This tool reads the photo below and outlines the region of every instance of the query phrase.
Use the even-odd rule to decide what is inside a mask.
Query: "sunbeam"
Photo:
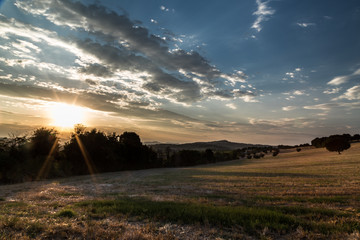
[[[50,162],[52,157],[55,150],[58,145],[58,141],[55,141],[51,148],[51,149],[44,162],[36,178],[36,180],[39,180],[43,178],[41,177],[46,177],[48,171],[50,166]]]
[[[86,150],[86,149],[81,140],[78,136],[79,135],[75,135],[76,140],[78,144],[80,150],[84,158],[86,164],[88,168],[90,174],[93,178],[93,180],[96,180],[94,176],[96,170],[91,161],[91,159],[89,155]]]

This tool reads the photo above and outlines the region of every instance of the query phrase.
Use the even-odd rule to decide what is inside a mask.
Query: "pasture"
[[[244,159],[186,168],[173,168],[118,172],[95,175],[0,186],[0,239],[280,239],[360,239],[360,143],[353,143],[350,149],[339,154],[322,149],[305,148],[300,152],[293,150],[284,151],[274,158],[269,154],[260,159]]]

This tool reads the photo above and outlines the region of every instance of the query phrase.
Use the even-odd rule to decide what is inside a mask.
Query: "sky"
[[[144,142],[153,141],[175,143],[222,140],[238,142],[275,145],[280,144],[290,145],[308,143],[315,137],[346,133],[360,133],[360,2],[356,0],[339,1],[335,0],[229,0],[225,1],[153,0],[90,1],[58,0],[6,0],[0,3],[0,136],[27,134],[39,126],[54,127],[64,130],[75,123],[81,123],[89,128],[96,128],[106,132],[136,131]]]

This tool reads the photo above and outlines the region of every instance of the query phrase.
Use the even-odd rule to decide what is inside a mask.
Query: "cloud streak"
[[[252,28],[259,32],[262,30],[262,24],[263,22],[268,20],[271,15],[275,14],[275,10],[268,6],[269,1],[262,2],[261,0],[256,0],[257,8],[257,10],[252,14],[258,17],[256,19],[254,22],[251,27]]]
[[[356,76],[359,76],[360,74],[360,69],[355,70],[352,74],[340,76],[335,77],[330,81],[326,84],[336,86],[346,83],[351,79]]]

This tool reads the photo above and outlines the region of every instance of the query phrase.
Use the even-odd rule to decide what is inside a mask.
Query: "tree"
[[[327,137],[323,137],[319,138],[318,137],[316,138],[311,141],[311,145],[317,148],[321,148],[325,147],[325,143],[327,139]]]
[[[205,157],[206,164],[207,163],[211,163],[215,162],[215,159],[213,151],[210,149],[206,149],[204,153]]]
[[[125,132],[121,135],[120,136],[120,143],[121,143],[127,146],[136,147],[141,147],[142,145],[139,135],[138,135],[134,132]]]
[[[352,140],[355,141],[359,141],[360,139],[360,134],[355,134],[354,136],[353,134]]]
[[[341,152],[350,148],[351,146],[349,142],[349,138],[347,136],[335,135],[334,136],[330,136],[327,140],[326,139],[325,146],[328,151],[334,151],[339,153],[340,155],[341,153]]]
[[[58,132],[54,129],[52,128],[50,129],[43,127],[35,130],[33,134],[30,138],[30,152],[32,156],[32,157],[45,156],[52,155],[58,152],[58,146],[59,148],[58,140],[58,136],[57,138]]]
[[[59,174],[58,173],[56,167],[56,159],[59,155],[59,144],[58,133],[55,129],[51,128],[50,129],[43,127],[36,129],[30,139],[29,145],[30,155],[31,156],[25,164],[25,168],[26,170],[25,174],[28,178],[33,179],[39,179],[49,177],[53,177]]]

